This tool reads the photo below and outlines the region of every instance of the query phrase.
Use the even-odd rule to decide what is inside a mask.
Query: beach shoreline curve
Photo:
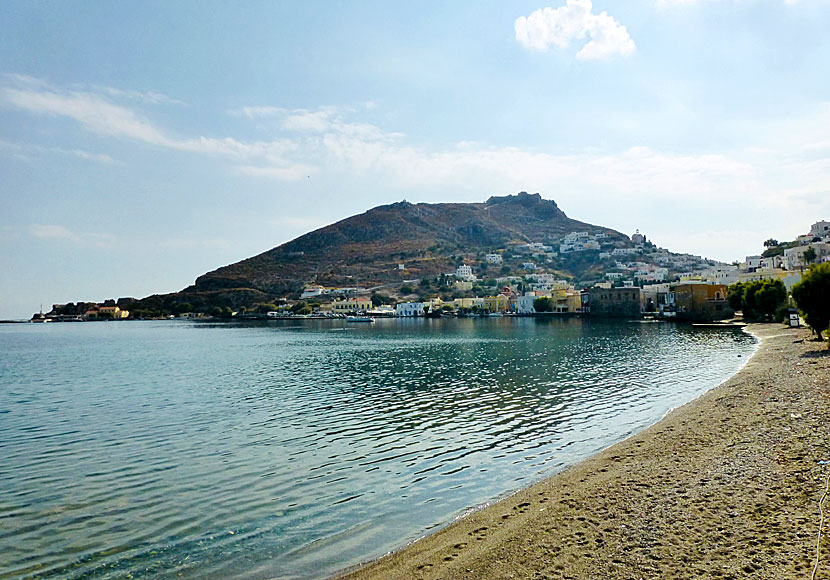
[[[381,558],[335,576],[347,580],[402,579],[579,578],[805,578],[815,559],[819,500],[830,465],[819,463],[830,458],[830,435],[826,418],[830,416],[830,356],[824,355],[824,344],[811,342],[809,330],[773,324],[752,324],[744,329],[760,341],[754,353],[735,375],[688,403],[673,410],[651,426],[546,479],[454,521],[446,527]],[[815,579],[830,579],[830,563],[818,570]],[[825,531],[823,553],[830,558]]]

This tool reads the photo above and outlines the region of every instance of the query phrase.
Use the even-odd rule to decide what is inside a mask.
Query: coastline
[[[396,579],[595,578],[809,578],[815,562],[819,520],[818,501],[822,497],[830,466],[818,463],[830,459],[830,358],[823,343],[812,342],[807,328],[791,329],[776,323],[746,327],[761,342],[755,353],[736,375],[644,430],[555,475],[457,521],[446,528],[363,567],[341,574],[338,578],[352,580]],[[830,530],[825,518],[820,564],[814,579],[830,579]]]

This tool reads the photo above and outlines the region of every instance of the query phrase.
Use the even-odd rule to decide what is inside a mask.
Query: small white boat
[[[374,323],[375,319],[373,317],[365,316],[347,316],[346,319],[347,322],[359,322]]]

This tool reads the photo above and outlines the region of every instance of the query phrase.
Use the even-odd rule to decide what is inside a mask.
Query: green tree
[[[553,312],[553,300],[549,297],[539,297],[534,300],[533,304],[535,312]]]
[[[811,264],[817,257],[817,253],[813,247],[809,247],[803,252],[802,257],[807,264]]]
[[[763,245],[768,248],[776,246],[780,243],[778,241],[772,238],[770,238],[765,241]]]
[[[409,295],[415,293],[414,289],[411,285],[407,284],[403,285],[399,288],[399,290],[400,294],[405,295]]]
[[[735,310],[741,310],[745,320],[779,320],[783,314],[783,308],[787,300],[787,292],[783,283],[779,280],[761,280],[744,283],[737,283],[730,286],[727,292],[727,299],[731,308]]]
[[[298,302],[294,304],[291,308],[291,312],[295,314],[311,314],[312,309],[306,302],[302,301],[298,301]]]
[[[729,305],[732,310],[742,310],[743,304],[743,300],[745,288],[743,283],[739,282],[729,286],[727,292],[727,298]]]
[[[763,280],[755,293],[755,301],[757,311],[761,317],[766,320],[779,320],[783,311],[782,308],[786,303],[787,299],[787,293],[786,288],[781,280]]]
[[[392,299],[387,295],[375,292],[371,296],[371,301],[373,306],[376,307],[384,304],[388,304],[392,302]]]
[[[792,287],[792,295],[805,321],[817,335],[819,340],[823,340],[822,333],[830,327],[830,263],[824,263],[811,266],[803,276],[801,281]],[[828,350],[830,350],[830,341],[828,341]]]

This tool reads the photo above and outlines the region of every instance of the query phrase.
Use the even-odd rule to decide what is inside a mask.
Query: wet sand
[[[830,459],[830,356],[823,343],[813,342],[807,329],[790,329],[780,325],[750,325],[747,329],[762,340],[757,353],[736,376],[696,400],[676,410],[654,426],[553,477],[468,516],[437,533],[344,576],[348,580],[369,579],[679,579],[810,578],[814,567],[819,527],[819,501],[825,489],[830,467],[818,462]],[[830,580],[830,502],[827,498],[817,579]]]

